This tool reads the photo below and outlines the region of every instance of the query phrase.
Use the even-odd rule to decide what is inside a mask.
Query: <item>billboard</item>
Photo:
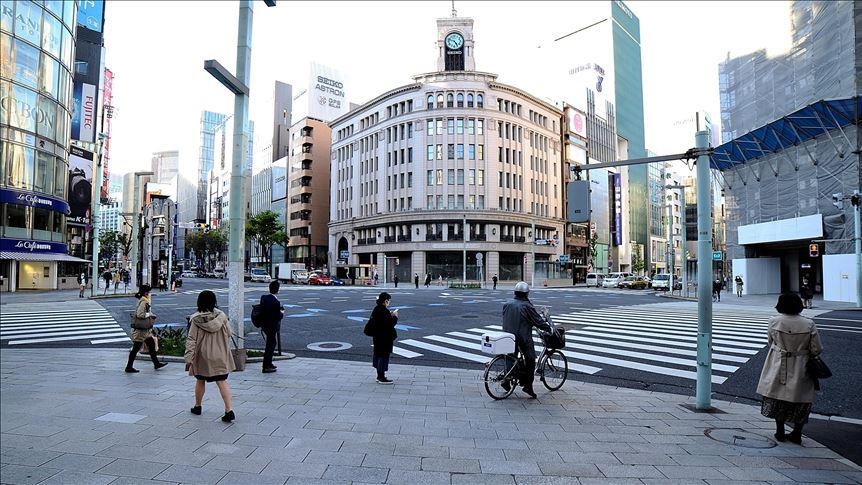
[[[307,117],[312,117],[326,122],[330,122],[348,112],[349,108],[345,90],[346,76],[334,68],[313,62],[309,65],[309,76],[307,85],[293,98],[294,115],[291,120],[295,122]],[[298,83],[299,87],[306,83]]]
[[[106,135],[103,143],[102,154],[103,183],[101,189],[101,199],[102,203],[107,203],[109,195],[109,191],[108,187],[110,171],[109,172],[110,156],[110,152],[112,108],[112,91],[113,73],[108,69],[104,69],[103,94],[103,123],[102,121],[103,130]]]
[[[623,234],[622,215],[622,199],[621,174],[617,173],[612,174],[613,179],[614,221],[613,246],[620,246],[623,244],[622,239]]]
[[[80,0],[78,6],[77,25],[102,34],[104,18],[104,0]]]
[[[96,85],[75,81],[73,88],[72,118],[71,125],[71,138],[77,140],[91,143],[95,142],[96,91]]]
[[[566,112],[568,129],[570,132],[583,138],[587,138],[586,119],[585,114],[571,107],[567,107]]]
[[[95,157],[93,153],[76,146],[71,146],[69,158],[68,199],[70,211],[66,222],[71,225],[88,225],[90,221],[90,214],[93,192],[92,188]]]
[[[271,198],[271,202],[278,201],[287,198],[287,169],[288,157],[283,157],[272,163],[272,177]]]

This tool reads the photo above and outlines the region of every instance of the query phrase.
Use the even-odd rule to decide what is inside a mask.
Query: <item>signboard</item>
[[[569,131],[584,138],[587,138],[586,125],[586,118],[583,113],[571,107],[568,107],[567,112],[567,119]]]
[[[91,203],[93,195],[93,189],[92,185],[94,164],[94,154],[76,146],[70,146],[68,191],[69,215],[67,219],[67,224],[78,225],[90,224],[90,217]]]
[[[71,129],[71,138],[77,140],[93,143],[95,139],[96,105],[96,85],[74,81],[73,94]]]
[[[69,206],[65,201],[45,195],[39,194],[27,193],[12,189],[0,188],[0,203],[8,203],[31,206],[58,212],[65,214],[69,214]]]
[[[567,192],[567,199],[566,216],[568,222],[577,223],[582,223],[590,220],[590,182],[586,180],[576,180],[568,183],[566,188]]]
[[[287,198],[287,167],[288,161],[287,157],[283,157],[272,163],[272,182],[271,201],[273,202]]]
[[[63,243],[44,241],[32,240],[12,239],[0,238],[0,251],[28,252],[31,253],[58,253],[67,254],[67,245]]]
[[[101,189],[101,203],[107,203],[109,196],[109,190],[108,186],[110,178],[109,161],[110,161],[111,121],[113,115],[112,96],[113,73],[108,69],[104,69],[103,94],[103,130],[106,136],[103,143],[102,156],[103,183]]]
[[[559,256],[559,262],[562,263],[568,263],[570,260],[569,255],[565,255],[565,254]]]
[[[80,0],[78,6],[77,24],[90,30],[101,33],[103,28],[104,0]]]
[[[300,91],[293,99],[293,106],[295,110],[293,117],[294,122],[306,117],[316,118],[328,123],[346,113],[349,109],[349,104],[346,97],[346,76],[334,68],[325,65],[312,62],[309,67],[309,75],[307,88]]]
[[[712,260],[715,261],[722,261],[723,259],[723,253],[720,251],[713,251],[712,254]]]
[[[349,257],[349,251],[347,250],[342,250],[340,251],[339,252],[339,259],[347,260]]]
[[[614,233],[613,244],[616,246],[620,246],[623,244],[622,239],[623,234],[622,215],[622,199],[621,178],[621,174],[615,173],[613,177],[614,207]]]

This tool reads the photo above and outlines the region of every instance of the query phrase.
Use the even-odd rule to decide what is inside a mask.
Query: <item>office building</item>
[[[333,273],[366,277],[378,273],[382,282],[397,276],[403,281],[428,273],[434,278],[488,281],[496,273],[502,281],[532,280],[534,266],[543,276],[562,252],[563,223],[560,130],[561,110],[521,89],[499,82],[496,75],[475,70],[473,19],[453,17],[437,20],[437,71],[414,76],[412,83],[392,88],[332,122],[332,152],[329,242],[334,258],[330,263]]]

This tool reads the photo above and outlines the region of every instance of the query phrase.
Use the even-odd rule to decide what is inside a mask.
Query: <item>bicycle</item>
[[[568,365],[565,355],[558,349],[566,344],[562,328],[555,327],[548,316],[544,315],[546,320],[554,330],[553,333],[539,332],[543,347],[542,351],[537,359],[536,372],[544,386],[550,391],[555,391],[561,388],[567,379]],[[484,379],[485,389],[489,396],[496,400],[505,399],[513,393],[519,382],[518,376],[521,368],[526,365],[522,354],[518,351],[514,354],[504,354],[498,355],[485,365]]]

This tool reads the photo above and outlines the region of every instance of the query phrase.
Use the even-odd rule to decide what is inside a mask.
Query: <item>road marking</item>
[[[393,353],[401,356],[407,358],[414,358],[422,356],[422,354],[405,349],[394,346],[393,349]]]
[[[406,345],[420,348],[475,362],[486,363],[491,360],[492,356],[483,356],[444,347],[412,339],[398,341],[402,345]]]
[[[113,333],[108,333],[95,335],[91,335],[79,336],[81,335],[63,337],[45,338],[22,340],[9,341],[9,345],[20,345],[38,343],[43,343],[64,341],[88,339],[125,336],[124,341],[131,341],[125,333],[126,332],[117,332]]]
[[[94,300],[64,302],[64,310],[55,310],[56,306],[52,306],[48,309],[28,312],[20,311],[17,306],[11,311],[0,312],[0,341],[4,341],[9,345],[18,345],[79,340],[89,341],[91,345],[130,341],[125,329],[121,327],[108,311]]]

